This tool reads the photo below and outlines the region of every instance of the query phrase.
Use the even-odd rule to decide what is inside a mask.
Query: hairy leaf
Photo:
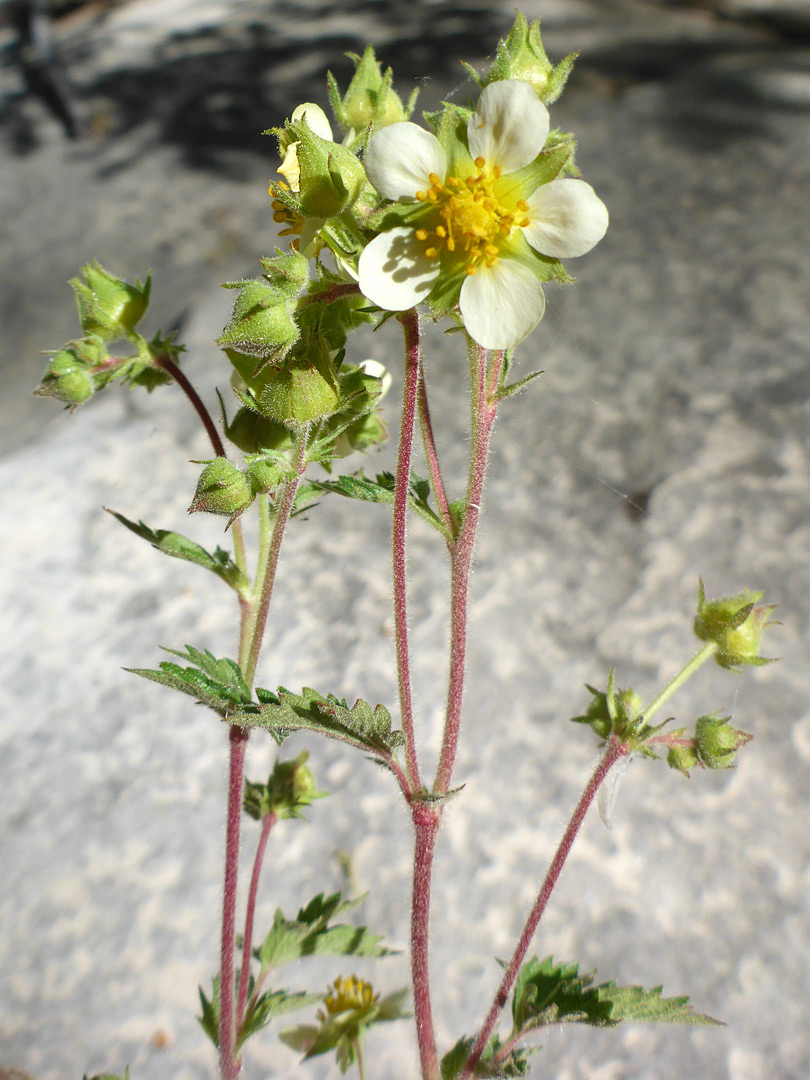
[[[294,731],[307,730],[335,738],[368,751],[388,761],[404,742],[404,734],[398,730],[391,731],[391,716],[383,706],[378,704],[373,708],[361,698],[350,708],[345,700],[331,695],[324,697],[311,688],[304,688],[300,696],[280,686],[276,694],[260,689],[255,692],[260,704],[243,707],[229,716],[232,722],[247,727],[262,727],[268,729],[279,744]]]
[[[194,667],[182,667],[172,662],[162,661],[158,669],[124,669],[130,672],[193,697],[200,703],[206,705],[223,717],[230,716],[237,708],[250,702],[251,698],[250,691],[237,664],[228,658],[217,659],[207,650],[201,651],[187,645],[185,652],[169,649],[164,651],[191,661]]]
[[[262,993],[247,1011],[238,1035],[237,1048],[241,1047],[249,1037],[266,1026],[277,1017],[321,1001],[324,995],[304,992],[290,992],[286,990],[272,990]]]
[[[378,474],[372,480],[361,470],[356,473],[327,480],[313,482],[316,488],[359,500],[382,503],[393,503],[396,480],[394,474],[386,471]],[[430,490],[429,481],[412,472],[410,476],[408,499],[409,507],[444,534],[445,529],[441,520],[429,504]]]
[[[344,900],[339,892],[326,897],[321,893],[299,911],[296,920],[286,920],[280,910],[276,911],[272,928],[262,944],[254,953],[264,971],[307,955],[332,955],[379,956],[391,955],[392,951],[380,945],[381,936],[374,934],[365,927],[346,924],[329,925],[331,919],[346,912],[361,902],[362,897],[355,900]]]
[[[661,985],[648,989],[638,986],[618,986],[613,982],[608,982],[595,987],[601,1000],[611,1005],[610,1023],[618,1023],[622,1021],[679,1023],[703,1026],[719,1026],[721,1022],[707,1015],[694,1012],[687,996],[668,998],[661,998]]]
[[[593,978],[592,974],[579,975],[578,964],[556,964],[551,956],[540,961],[535,957],[523,965],[516,980],[512,1008],[514,1031],[522,1031],[563,1021],[574,1021],[598,1025],[606,1024],[610,1021],[611,1004],[601,1000],[596,988],[589,988]]]
[[[195,542],[176,532],[165,530],[154,530],[141,521],[136,523],[128,519],[123,515],[107,508],[107,511],[129,530],[146,540],[163,553],[197,564],[214,573],[239,593],[248,588],[248,580],[224,549],[217,547],[212,554]]]

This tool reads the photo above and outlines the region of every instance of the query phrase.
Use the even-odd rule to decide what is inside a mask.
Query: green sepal
[[[366,183],[365,169],[360,161],[351,151],[337,143],[320,138],[306,123],[290,123],[287,128],[293,134],[297,144],[297,156],[300,169],[300,189],[298,197],[303,214],[309,217],[325,219],[339,215],[353,205]]]
[[[531,162],[518,171],[505,175],[498,180],[497,190],[499,197],[507,196],[514,199],[528,198],[534,191],[558,177],[575,150],[575,144],[571,142],[563,142],[550,149],[543,151]]]
[[[223,288],[240,290],[230,320],[217,341],[220,346],[234,350],[237,355],[246,359],[240,363],[231,356],[232,362],[248,385],[252,388],[252,381],[263,366],[255,363],[257,359],[280,363],[298,337],[299,332],[291,310],[292,303],[283,290],[260,279],[224,283]],[[252,369],[246,358],[253,358]]]
[[[354,62],[356,69],[345,94],[341,96],[338,86],[330,71],[327,76],[328,94],[335,117],[345,132],[362,131],[372,124],[378,129],[396,122],[408,119],[413,110],[418,90],[411,94],[406,106],[392,88],[393,73],[390,67],[383,72],[381,65],[377,60],[373,48],[369,44],[361,57],[354,53],[345,54]]]
[[[231,722],[247,728],[259,727],[267,729],[279,744],[294,731],[310,731],[334,738],[367,751],[388,763],[406,740],[400,730],[391,731],[391,715],[380,703],[373,708],[361,698],[350,708],[345,700],[332,695],[324,696],[309,688],[304,688],[301,695],[296,695],[280,686],[276,694],[257,688],[256,695],[260,704],[243,705],[228,716]]]
[[[372,933],[367,927],[341,923],[330,925],[332,920],[362,903],[366,896],[344,901],[341,892],[326,896],[321,892],[299,910],[295,919],[288,921],[280,910],[276,911],[271,929],[261,945],[253,951],[254,958],[258,960],[262,972],[312,955],[379,957],[396,955],[397,951],[381,946],[382,936]]]
[[[90,365],[82,356],[76,347],[76,342],[52,353],[43,377],[34,394],[41,397],[54,396],[71,410],[90,399],[97,389]]]
[[[230,716],[251,701],[251,693],[237,663],[229,658],[217,659],[208,650],[200,651],[187,644],[185,653],[164,647],[165,652],[191,661],[194,666],[184,668],[172,662],[166,661],[161,662],[158,669],[141,669],[125,668],[125,670],[195,698],[198,702],[211,708],[223,718]]]
[[[271,1021],[278,1017],[322,1001],[322,995],[303,991],[293,992],[286,990],[269,990],[261,993],[254,1003],[252,995],[256,983],[252,976],[248,983],[248,1003],[243,1021],[237,1034],[237,1049],[241,1048],[249,1037],[269,1025]]]
[[[132,521],[116,511],[106,508],[108,513],[136,535],[146,540],[162,553],[197,564],[212,572],[241,595],[246,595],[249,588],[249,580],[236,565],[227,551],[218,546],[212,554],[195,542],[176,532],[167,530],[154,530],[141,521],[137,522]]]

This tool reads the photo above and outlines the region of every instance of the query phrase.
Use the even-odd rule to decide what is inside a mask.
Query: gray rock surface
[[[579,165],[612,210],[607,240],[577,266],[578,286],[549,292],[548,316],[521,352],[521,369],[547,372],[503,411],[496,437],[472,592],[468,711],[457,776],[467,787],[447,812],[434,891],[437,1026],[444,1046],[477,1025],[539,881],[596,755],[587,733],[564,722],[585,704],[583,682],[603,682],[610,666],[648,698],[692,647],[689,628],[698,573],[713,594],[763,586],[784,623],[771,637],[781,663],[741,676],[705,670],[672,703],[685,724],[700,711],[723,708],[757,737],[734,772],[682,778],[655,764],[635,763],[622,782],[611,831],[590,815],[537,936],[536,951],[598,967],[599,979],[657,985],[728,1023],[722,1030],[624,1027],[614,1031],[551,1030],[534,1071],[563,1080],[797,1080],[810,1074],[805,1004],[810,994],[808,583],[810,579],[808,309],[810,53],[764,27],[666,8],[556,1],[523,9],[543,19],[550,53],[583,50],[577,76],[553,116],[580,139]],[[427,107],[458,88],[457,58],[481,63],[511,19],[510,4],[319,5],[134,0],[93,21],[68,24],[57,41],[88,132],[72,143],[8,65],[1,70],[0,220],[5,233],[0,305],[5,390],[0,408],[2,565],[0,715],[0,1066],[23,1068],[38,1080],[62,1080],[130,1064],[133,1080],[208,1080],[216,1066],[195,1022],[196,988],[215,969],[226,756],[224,731],[204,712],[119,670],[158,662],[158,643],[233,652],[235,604],[195,568],[162,559],[100,512],[101,505],[217,544],[219,523],[184,517],[206,443],[179,393],[106,394],[71,418],[27,396],[42,367],[38,353],[75,333],[66,278],[91,256],[130,276],[156,271],[155,325],[180,324],[190,370],[209,400],[227,378],[213,340],[228,315],[220,281],[249,274],[275,241],[264,186],[276,164],[271,143],[255,135],[320,90],[325,66],[346,77],[339,54],[371,40],[405,87],[422,78]],[[385,512],[334,498],[290,530],[260,680],[394,703]],[[342,747],[302,741],[331,800],[313,808],[308,828],[280,828],[269,857],[259,923],[325,889],[371,889],[361,915],[394,945],[406,945],[410,828],[388,777]],[[411,528],[412,627],[421,728],[435,750],[444,682],[445,563],[438,543],[416,522]],[[457,341],[429,332],[428,377],[446,470],[460,487],[467,411],[456,395],[465,365]],[[270,1036],[247,1051],[245,1080],[336,1075],[327,1058],[303,1066]],[[368,1040],[374,1080],[416,1077],[415,1050],[404,1024]],[[358,346],[399,372],[397,328],[391,324]],[[290,985],[324,986],[341,968],[326,963],[290,972]],[[403,957],[375,969],[384,992],[407,981]],[[264,739],[251,743],[249,773],[261,777],[274,755]],[[371,465],[390,466],[390,445]]]

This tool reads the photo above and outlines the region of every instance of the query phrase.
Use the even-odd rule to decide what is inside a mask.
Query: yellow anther
[[[530,223],[530,220],[527,216],[518,223],[518,227],[523,228],[527,227]]]
[[[438,253],[438,249],[434,247],[426,248],[425,253],[426,257],[433,259],[437,257]]]
[[[473,161],[477,169],[482,169],[486,163],[484,157],[480,156]]]
[[[516,204],[516,209],[520,210],[520,211],[525,213],[529,208],[528,203],[524,200],[519,200]]]
[[[442,181],[438,174],[434,173],[429,174],[428,178],[433,186],[441,190]]]
[[[418,229],[415,234],[417,239],[420,241],[425,241],[428,236],[427,230],[423,229]]]
[[[500,177],[502,173],[502,168],[498,165],[493,166],[493,177],[496,179]]]
[[[415,197],[418,201],[423,202],[428,198],[427,194],[424,190],[420,190],[415,193]]]
[[[475,264],[471,263],[466,266],[465,271],[468,276],[472,276],[478,272],[478,268]]]
[[[486,253],[491,256],[497,256],[500,250],[494,245],[488,243],[485,248]]]
[[[438,197],[438,193],[432,187],[427,193],[428,200],[435,203]]]
[[[280,212],[275,212],[273,215],[273,220],[277,223],[282,223],[288,220],[286,213]]]
[[[497,263],[498,259],[497,255],[487,259],[485,264],[487,268],[491,268]]]
[[[447,237],[447,230],[443,226],[439,225],[435,230],[437,236],[443,239]],[[417,237],[419,234],[417,231]]]
[[[455,241],[452,237],[448,237],[447,242],[447,248],[449,252],[454,252],[456,247]]]

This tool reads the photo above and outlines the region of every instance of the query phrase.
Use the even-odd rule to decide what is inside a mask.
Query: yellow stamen
[[[424,241],[428,238],[428,233],[426,229],[423,228],[416,230],[416,238],[420,241]]]

